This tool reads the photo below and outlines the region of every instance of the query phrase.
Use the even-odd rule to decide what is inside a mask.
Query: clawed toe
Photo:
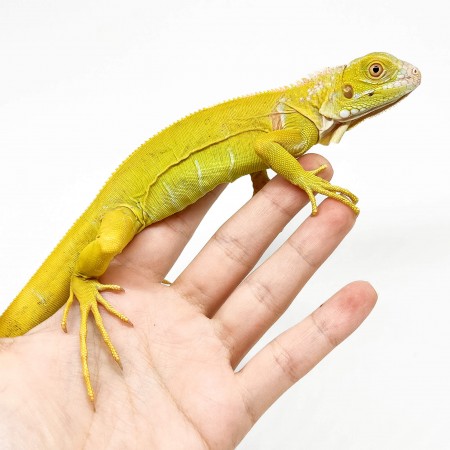
[[[132,326],[133,325],[127,317],[115,309],[99,292],[106,290],[121,291],[123,290],[120,286],[111,284],[104,285],[93,279],[85,279],[74,275],[71,281],[71,287],[69,297],[65,307],[61,324],[63,330],[67,333],[67,319],[70,307],[76,297],[80,305],[81,316],[80,331],[80,341],[82,369],[88,396],[93,405],[95,397],[90,378],[90,373],[88,365],[87,332],[87,322],[89,314],[92,313],[97,327],[113,358],[121,369],[123,369],[118,353],[115,348],[104,325],[98,306],[98,304],[102,305],[108,312],[122,321]]]
[[[358,197],[348,190],[339,186],[332,185],[332,184],[316,175],[327,166],[323,165],[316,169],[308,172],[308,175],[300,180],[299,185],[302,189],[304,189],[308,196],[312,206],[312,214],[313,216],[317,214],[317,206],[314,194],[316,193],[321,194],[339,201],[353,210],[356,215],[358,215],[360,211],[356,204],[358,201]]]

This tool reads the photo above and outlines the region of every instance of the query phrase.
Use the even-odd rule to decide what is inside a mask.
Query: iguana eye
[[[375,78],[379,78],[382,74],[384,70],[382,65],[379,63],[374,63],[370,65],[369,69],[369,73],[371,77]]]

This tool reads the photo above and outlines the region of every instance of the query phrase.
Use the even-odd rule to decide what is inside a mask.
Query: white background
[[[450,399],[450,255],[449,109],[450,51],[449,15],[442,1],[268,1],[94,1],[0,1],[0,308],[5,308],[79,214],[83,211],[115,167],[135,148],[160,129],[192,111],[235,96],[288,84],[325,66],[339,65],[372,51],[387,51],[420,67],[423,84],[401,104],[349,132],[338,146],[314,148],[332,161],[335,171],[334,181],[359,194],[362,212],[353,231],[263,340],[263,344],[308,314],[340,287],[356,278],[370,280],[379,292],[379,303],[358,331],[268,411],[238,448],[242,449],[449,449]],[[242,179],[230,186],[212,210],[170,276],[175,277],[218,226],[252,195],[250,180]],[[272,250],[286,239],[302,218],[298,216],[274,244]]]

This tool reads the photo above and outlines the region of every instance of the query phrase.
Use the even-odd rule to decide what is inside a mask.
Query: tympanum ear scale
[[[347,84],[343,86],[342,91],[343,89],[343,94],[345,98],[350,99],[353,97],[354,91],[353,93],[353,88],[351,85]]]

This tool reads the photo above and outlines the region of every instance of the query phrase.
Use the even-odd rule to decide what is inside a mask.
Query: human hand
[[[91,322],[89,327],[88,344],[92,380],[96,395],[96,413],[92,410],[86,395],[79,358],[78,309],[74,306],[69,317],[67,336],[60,329],[61,311],[22,337],[0,340],[1,440],[7,448],[79,448],[233,449],[271,404],[359,326],[375,304],[376,294],[368,283],[356,282],[346,286],[304,320],[279,336],[248,361],[239,371],[235,370],[240,361],[290,304],[311,276],[336,247],[353,225],[356,215],[347,207],[329,198],[322,203],[317,216],[307,218],[287,241],[255,271],[248,275],[269,244],[307,201],[304,192],[277,177],[219,229],[206,246],[169,288],[161,283],[204,215],[221,191],[217,189],[184,211],[146,229],[113,261],[101,281],[122,285],[124,293],[103,293],[105,297],[135,323],[132,329],[102,311],[104,322],[123,363],[123,373],[115,364]],[[323,163],[323,159],[315,154],[302,157],[302,166],[312,169]]]

